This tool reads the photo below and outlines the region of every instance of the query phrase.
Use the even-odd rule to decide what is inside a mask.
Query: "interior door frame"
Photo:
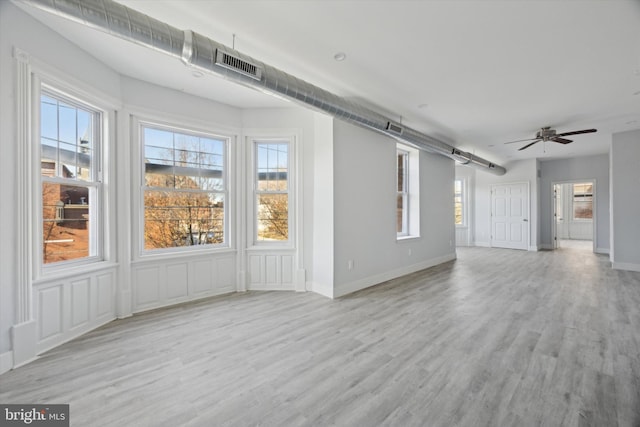
[[[552,223],[551,227],[552,239],[552,249],[554,250],[558,248],[558,247],[556,216],[555,185],[559,185],[581,183],[592,183],[593,192],[592,199],[593,197],[592,208],[592,252],[596,254],[597,226],[597,183],[595,178],[586,178],[584,179],[577,179],[554,181],[551,182],[551,213]]]

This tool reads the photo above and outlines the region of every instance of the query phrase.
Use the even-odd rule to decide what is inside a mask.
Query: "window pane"
[[[178,247],[208,244],[224,244],[224,196],[220,194],[146,190],[144,195],[145,213],[145,249],[152,249]]]
[[[94,180],[91,167],[94,154],[94,131],[97,114],[56,100],[52,96],[42,95],[40,104],[41,124],[41,167],[43,176],[52,176],[87,181]]]
[[[88,187],[55,184],[44,182],[42,186],[43,228],[43,262],[46,264],[86,257],[90,256],[89,213],[91,204]]]
[[[404,202],[405,198],[403,194],[398,194],[397,197],[397,233],[402,233],[405,231],[405,227],[404,222],[405,222],[404,207],[405,203]]]
[[[288,194],[258,194],[257,199],[257,241],[284,241],[288,240]]]
[[[577,183],[573,185],[573,219],[593,219],[593,183]]]
[[[257,179],[257,191],[271,191],[284,192],[288,191],[288,144],[266,143],[258,143],[256,147]]]
[[[47,94],[44,88],[40,100],[40,156],[42,200],[42,252],[42,261],[44,265],[83,258],[97,255],[98,247],[97,236],[91,233],[100,227],[94,223],[98,219],[95,207],[100,204],[101,188],[96,178],[93,168],[95,153],[99,148],[98,131],[100,114],[71,101],[65,101],[63,96]],[[57,182],[51,182],[50,178],[56,178]],[[83,181],[94,184],[82,184]]]
[[[454,180],[454,216],[456,225],[460,225],[464,224],[463,219],[463,202],[462,193],[463,189],[462,180]]]
[[[406,155],[403,153],[398,153],[397,158],[397,192],[401,192],[405,191],[405,163]]]

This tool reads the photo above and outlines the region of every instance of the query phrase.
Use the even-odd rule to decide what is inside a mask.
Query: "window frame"
[[[463,228],[468,226],[467,221],[467,202],[466,198],[467,190],[467,184],[466,179],[462,178],[455,178],[454,181],[454,222],[455,226],[459,228]],[[456,182],[460,182],[460,195],[461,215],[462,219],[459,224],[455,222],[455,208],[457,193],[455,188]]]
[[[400,143],[396,143],[395,169],[395,187],[394,208],[396,212],[394,216],[396,235],[396,240],[401,241],[419,238],[421,233],[420,224],[420,150]],[[400,153],[405,154],[404,163],[404,191],[399,191],[398,186],[398,157]],[[403,228],[401,232],[398,232],[398,196],[403,194]]]
[[[570,195],[571,199],[571,222],[589,222],[593,221],[594,199],[594,182],[572,182],[571,185],[571,190]],[[575,202],[591,202],[591,218],[577,218],[575,215],[576,211],[575,210],[576,207]],[[591,186],[591,193],[583,192],[576,194],[576,185]],[[582,197],[583,199],[576,200],[576,197]],[[588,197],[591,200],[583,200]]]
[[[104,160],[108,146],[108,132],[111,113],[105,108],[98,106],[94,101],[95,96],[74,90],[67,85],[45,76],[33,78],[32,102],[33,114],[32,126],[33,130],[33,173],[34,179],[32,187],[35,213],[33,229],[37,237],[33,243],[33,259],[37,277],[43,277],[80,267],[94,265],[107,261],[109,256],[107,246],[106,179],[106,166]],[[51,177],[43,176],[41,170],[42,155],[41,144],[42,139],[41,130],[41,103],[43,94],[78,109],[89,112],[94,117],[94,125],[92,136],[95,142],[91,159],[91,180],[82,180],[55,176]],[[88,213],[89,255],[81,258],[45,263],[44,255],[45,245],[44,241],[43,188],[46,183],[65,186],[86,188],[89,196]]]
[[[230,233],[232,220],[231,215],[231,198],[230,165],[232,165],[232,142],[235,138],[232,134],[201,126],[188,122],[181,125],[176,125],[173,120],[149,118],[135,115],[132,119],[132,132],[138,147],[138,159],[133,159],[134,167],[138,169],[137,202],[138,229],[136,233],[137,250],[135,252],[139,258],[151,258],[161,256],[167,256],[188,255],[194,253],[228,251],[232,246],[233,239]],[[223,161],[222,170],[223,189],[214,191],[191,189],[179,189],[164,187],[147,187],[146,182],[144,128],[148,128],[190,136],[214,139],[223,141]],[[171,191],[179,193],[218,194],[223,195],[223,242],[218,244],[212,243],[149,249],[145,249],[145,194],[146,190],[155,191]]]
[[[295,144],[295,137],[289,136],[277,136],[261,137],[257,136],[248,138],[249,144],[249,150],[251,150],[249,170],[249,179],[250,185],[248,195],[250,199],[249,203],[251,216],[249,220],[247,236],[249,241],[247,247],[262,248],[266,247],[279,248],[285,248],[289,249],[295,247],[295,209],[296,205],[295,194],[295,165],[296,161]],[[264,191],[258,190],[258,147],[262,144],[286,144],[288,148],[287,151],[287,191]],[[258,196],[261,194],[287,194],[287,223],[288,231],[287,240],[274,241],[258,240]]]
[[[410,174],[409,159],[410,153],[405,149],[397,147],[396,150],[396,159],[397,163],[396,172],[397,179],[396,182],[396,209],[401,209],[400,212],[396,216],[396,221],[399,221],[400,229],[398,231],[398,223],[396,226],[397,237],[400,238],[409,236],[409,216],[410,202],[409,197],[410,181],[409,183]],[[398,181],[402,175],[402,188],[400,188],[400,184]],[[401,198],[403,206],[399,207],[399,201]],[[399,169],[400,163],[402,163],[402,174]]]
[[[300,246],[302,236],[297,229],[302,223],[301,218],[296,217],[301,207],[297,205],[301,200],[298,193],[297,166],[300,160],[296,157],[300,154],[296,143],[299,137],[296,129],[280,133],[262,129],[254,129],[245,134],[246,166],[245,175],[246,191],[245,195],[247,216],[246,220],[245,235],[246,247],[249,251],[256,250],[292,250]],[[269,144],[284,143],[289,145],[287,158],[288,166],[287,178],[288,210],[288,239],[280,241],[261,241],[257,239],[258,227],[257,196],[256,190],[257,184],[257,143],[264,143]]]

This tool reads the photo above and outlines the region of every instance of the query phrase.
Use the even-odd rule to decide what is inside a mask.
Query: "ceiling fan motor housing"
[[[542,139],[543,141],[547,141],[551,138],[555,136],[556,136],[556,130],[552,129],[549,127],[543,127],[537,132],[536,137],[538,139]]]

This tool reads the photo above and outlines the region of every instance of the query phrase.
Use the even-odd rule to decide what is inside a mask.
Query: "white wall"
[[[307,278],[309,284],[308,289],[328,297],[334,297],[334,231],[334,218],[335,214],[334,193],[334,175],[333,148],[334,144],[333,125],[334,120],[330,117],[317,114],[315,124],[315,135],[313,158],[314,165],[313,215],[312,248],[313,254],[311,267],[312,271]]]
[[[540,224],[541,234],[541,245],[545,248],[552,248],[553,202],[553,183],[584,180],[593,180],[595,184],[595,196],[596,234],[594,238],[595,250],[599,253],[608,253],[610,236],[609,229],[610,218],[609,213],[610,192],[609,187],[609,162],[608,155],[589,156],[566,159],[549,160],[540,162],[541,172],[540,198],[541,216]]]
[[[539,238],[538,217],[539,208],[538,201],[538,180],[537,176],[538,162],[534,159],[506,163],[507,174],[501,176],[497,176],[489,173],[478,172],[476,175],[475,186],[475,244],[478,246],[490,246],[491,238],[491,186],[495,184],[504,184],[522,182],[529,183],[529,190],[530,194],[529,207],[530,216],[529,218],[530,229],[529,250],[537,250]]]
[[[613,134],[610,155],[611,179],[611,209],[612,215],[611,222],[612,246],[610,255],[614,268],[635,271],[640,271],[640,191],[640,130]]]
[[[333,154],[334,164],[334,193],[335,215],[334,246],[334,294],[338,296],[379,283],[392,278],[455,258],[452,190],[454,177],[453,161],[444,157],[420,152],[420,238],[397,241],[396,227],[396,142],[392,139],[340,121],[335,121]],[[351,260],[354,267],[349,271],[348,265]]]

